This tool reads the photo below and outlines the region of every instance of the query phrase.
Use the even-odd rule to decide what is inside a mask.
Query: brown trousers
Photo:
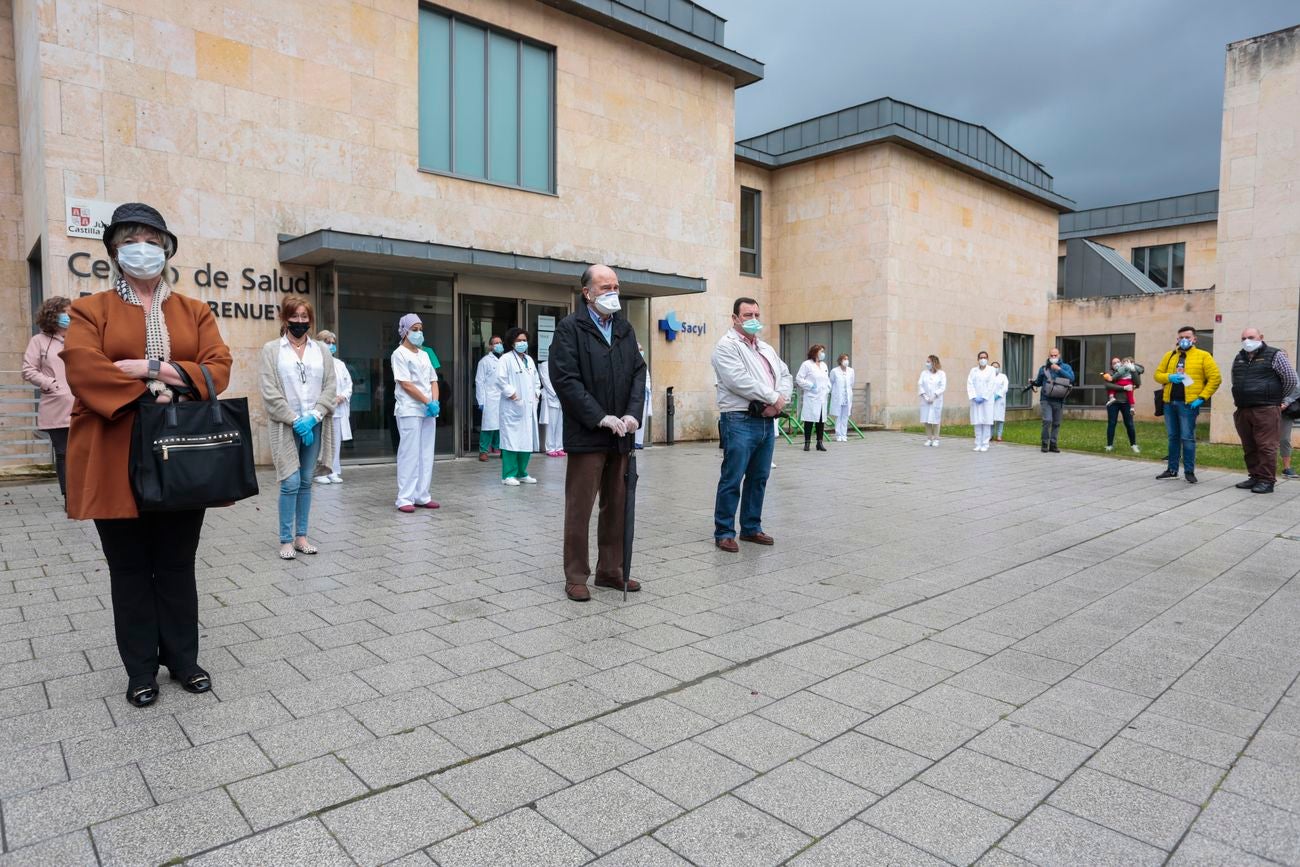
[[[1280,437],[1280,408],[1276,405],[1237,408],[1234,413],[1234,423],[1243,447],[1245,463],[1250,476],[1256,480],[1272,484],[1276,482],[1276,468]]]
[[[598,551],[596,577],[603,581],[622,582],[623,543],[628,455],[614,452],[568,454],[566,477],[563,552],[564,572],[567,585],[585,585],[591,572],[589,557],[589,528],[592,509],[598,493],[600,500],[597,535]]]

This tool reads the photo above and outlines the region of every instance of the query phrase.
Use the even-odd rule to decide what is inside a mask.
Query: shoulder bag
[[[219,400],[208,367],[200,365],[210,399],[140,404],[133,427],[129,469],[133,491],[140,511],[162,511],[223,506],[256,495],[259,491],[254,466],[253,445],[246,397]],[[180,365],[172,364],[191,392],[197,394],[192,381]]]

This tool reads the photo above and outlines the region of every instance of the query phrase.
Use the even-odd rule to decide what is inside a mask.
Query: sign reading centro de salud
[[[310,294],[311,290],[311,272],[283,273],[273,267],[269,273],[262,273],[252,266],[237,269],[237,283],[229,272],[213,267],[212,263],[207,262],[193,272],[193,284],[199,288],[225,290],[237,286],[246,291]],[[117,204],[93,200],[65,198],[67,236],[91,239],[102,239]],[[215,316],[226,318],[274,319],[278,305],[270,304],[207,300]],[[84,251],[77,251],[67,257],[67,267],[74,277],[106,279],[110,276],[109,259]],[[169,267],[166,277],[172,286],[181,286],[181,275],[175,267]]]

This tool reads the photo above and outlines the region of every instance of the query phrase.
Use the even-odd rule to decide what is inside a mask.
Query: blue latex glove
[[[976,397],[972,398],[972,402],[976,404],[981,404],[986,401],[983,397]]]
[[[426,404],[426,417],[437,417],[440,412],[440,403],[438,400],[434,400]]]
[[[1197,409],[1204,403],[1204,399],[1198,398],[1190,402],[1189,408],[1193,409]]]
[[[1003,399],[1001,395],[996,395],[995,393],[994,399],[995,401]]]
[[[1172,383],[1182,383],[1184,379],[1183,374],[1176,373],[1169,375],[1169,381]]]
[[[305,448],[313,445],[315,437],[313,430],[309,430],[299,436]]]
[[[292,426],[295,433],[301,438],[305,440],[309,435],[314,438],[313,429],[318,423],[314,416],[309,415],[305,415],[296,419]],[[310,441],[306,443],[310,446]]]

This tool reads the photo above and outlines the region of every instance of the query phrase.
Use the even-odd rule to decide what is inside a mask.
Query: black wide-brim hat
[[[115,252],[110,246],[110,241],[115,229],[125,224],[138,224],[153,228],[171,239],[173,255],[178,248],[177,236],[169,230],[160,212],[147,204],[135,202],[123,204],[116,208],[112,216],[111,222],[105,229],[102,240],[110,256]]]

